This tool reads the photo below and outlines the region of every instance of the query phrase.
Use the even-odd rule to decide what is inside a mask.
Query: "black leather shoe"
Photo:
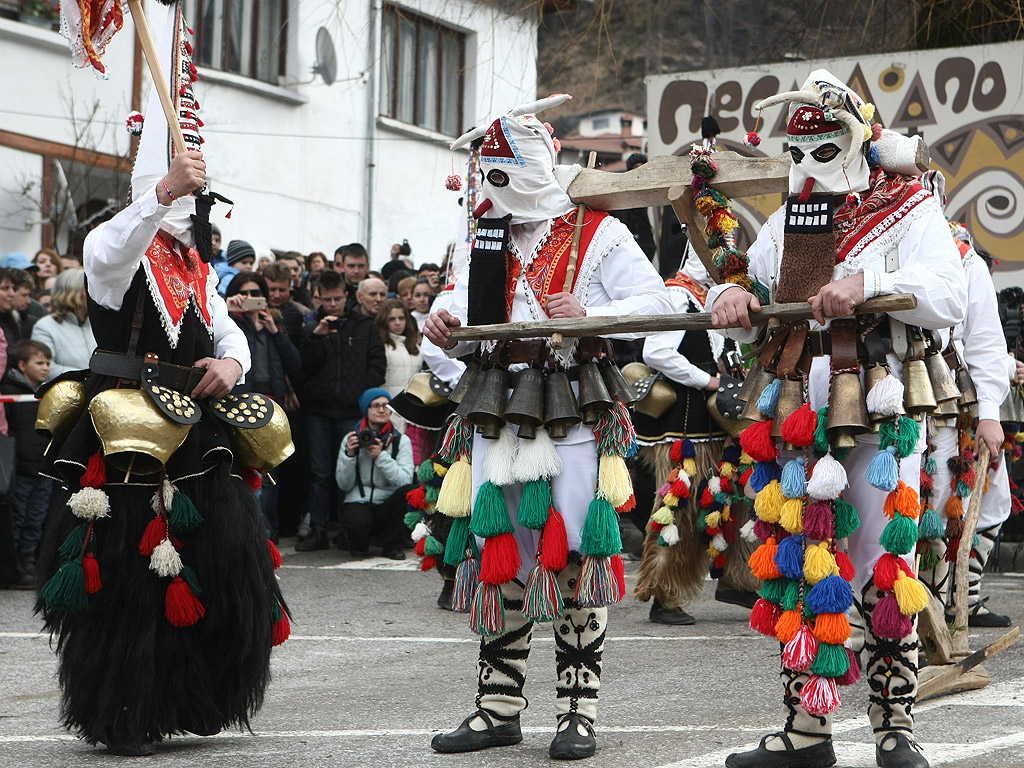
[[[383,552],[383,556],[389,559],[397,561],[402,561],[406,559],[406,555],[402,550],[398,549],[392,550],[386,550]]]
[[[592,723],[586,718],[573,712],[559,716],[556,734],[549,748],[549,755],[552,759],[561,760],[573,760],[586,758],[591,756],[595,753],[597,744]]]
[[[303,552],[321,550],[325,550],[329,548],[327,533],[325,529],[319,529],[311,531],[309,535],[296,544],[296,551]]]
[[[993,628],[1001,628],[1010,627],[1012,623],[1010,617],[986,610],[983,612],[979,612],[968,614],[968,624],[970,627]]]
[[[446,579],[443,583],[443,588],[437,599],[437,604],[439,608],[450,611],[452,610],[452,603],[454,584],[453,580]]]
[[[105,738],[100,741],[105,744],[109,753],[114,755],[131,757],[150,756],[156,753],[155,747],[153,743],[144,739],[125,741],[114,738]]]
[[[905,734],[900,732],[890,732],[885,735],[880,743],[875,746],[876,764],[882,768],[929,768],[929,762],[924,756],[920,746]],[[883,748],[887,746],[895,740],[895,747],[887,751]]]
[[[758,593],[742,590],[738,590],[719,587],[715,591],[715,601],[742,606],[751,610],[759,597]]]
[[[798,749],[794,748],[790,737],[784,731],[763,736],[757,749],[742,753],[732,753],[725,761],[726,768],[827,768],[837,763],[831,738],[810,746]],[[773,751],[766,748],[767,740],[774,737],[780,739],[785,746],[784,750]]]
[[[650,621],[667,625],[688,626],[696,623],[696,619],[692,616],[684,611],[680,608],[674,609],[669,609],[665,607],[659,602],[657,598],[653,598],[649,616]]]
[[[517,714],[512,720],[494,722],[490,713],[480,709],[471,714],[458,728],[451,732],[434,735],[430,746],[436,751],[444,753],[457,753],[475,751],[493,747],[512,745],[522,742],[522,737],[519,717]],[[484,731],[473,730],[469,724],[476,718],[482,719],[488,725]]]

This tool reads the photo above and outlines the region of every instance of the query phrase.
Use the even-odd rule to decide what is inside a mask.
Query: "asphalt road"
[[[272,682],[263,708],[253,721],[253,733],[226,733],[210,738],[180,737],[164,742],[145,765],[222,767],[399,766],[498,768],[555,764],[546,756],[554,725],[554,644],[546,628],[537,630],[526,691],[531,703],[523,718],[523,744],[466,755],[439,755],[428,747],[433,733],[455,727],[474,708],[476,643],[463,616],[441,611],[434,605],[441,579],[417,571],[415,559],[399,563],[375,558],[354,563],[337,551],[297,554],[287,540],[281,544],[286,563],[278,573],[296,618],[291,639],[274,653]],[[711,583],[690,610],[699,620],[691,627],[668,627],[647,621],[648,606],[628,599],[612,609],[597,731],[600,748],[587,767],[684,768],[719,767],[730,752],[755,747],[761,735],[782,725],[777,645],[749,630],[743,608],[714,603]],[[0,767],[123,766],[126,762],[77,740],[59,728],[55,657],[31,612],[32,594],[0,590]],[[934,766],[1024,767],[1024,644],[1019,643],[987,664],[993,682],[987,688],[918,704],[916,733]],[[863,683],[844,691],[844,703],[834,721],[839,766],[874,766],[873,744],[866,714],[867,694]],[[1024,612],[1024,579],[1021,574],[992,574],[985,581],[991,607],[1019,618]],[[972,651],[1000,637],[1001,629],[971,631]]]

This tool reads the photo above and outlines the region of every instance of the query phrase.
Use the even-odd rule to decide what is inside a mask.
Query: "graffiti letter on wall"
[[[704,113],[704,108],[707,102],[707,87],[703,82],[684,80],[679,80],[668,84],[663,91],[659,111],[659,129],[662,141],[667,145],[673,144],[679,136],[679,127],[676,117],[677,109],[687,105],[690,109],[688,132],[692,135],[698,132]]]
[[[961,57],[954,57],[940,62],[935,71],[935,88],[937,97],[940,104],[945,105],[947,101],[946,87],[949,81],[953,79],[958,80],[957,90],[952,102],[953,113],[959,114],[967,107],[970,97],[970,90],[974,79],[975,69],[974,63],[969,59]]]

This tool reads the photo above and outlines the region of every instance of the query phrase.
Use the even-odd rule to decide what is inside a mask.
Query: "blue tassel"
[[[758,462],[755,465],[748,483],[755,493],[760,491],[773,480],[778,478],[778,464],[774,461]]]
[[[688,438],[684,437],[681,443],[681,455],[683,459],[696,457],[695,447],[692,441]]]
[[[869,149],[867,155],[867,159],[870,165],[874,166],[878,166],[880,163],[880,159],[879,152],[877,146],[872,144]]]
[[[632,438],[630,443],[623,458],[627,459],[631,458],[637,454],[639,449],[638,443],[635,438]]]
[[[899,477],[899,467],[895,455],[896,449],[893,445],[888,448],[878,451],[872,459],[866,472],[865,478],[869,484],[878,489],[886,492],[890,492],[896,489]]]
[[[851,585],[840,576],[833,574],[820,581],[811,588],[805,597],[805,602],[808,608],[816,615],[828,613],[844,613],[852,606],[854,598]]]
[[[792,579],[800,579],[803,575],[803,566],[804,554],[802,544],[805,537],[801,535],[795,535],[782,540],[779,544],[774,560],[781,574]]]
[[[804,459],[801,457],[790,461],[783,467],[781,478],[781,486],[784,496],[791,499],[796,498],[802,498],[805,494],[806,479],[804,465]]]
[[[934,540],[942,538],[944,531],[944,526],[941,519],[937,513],[932,507],[928,507],[922,515],[919,527],[919,541]]]
[[[779,379],[775,379],[763,390],[757,402],[757,407],[761,414],[770,419],[774,418],[781,383]]]
[[[741,456],[741,451],[738,445],[732,445],[725,448],[722,453],[721,461],[735,465],[739,464]]]

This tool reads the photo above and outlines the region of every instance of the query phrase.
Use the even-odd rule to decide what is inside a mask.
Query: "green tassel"
[[[272,597],[270,601],[270,610],[272,615],[272,619],[275,624],[281,620],[283,614],[282,609],[276,597]]]
[[[82,555],[86,537],[88,533],[89,523],[84,523],[73,528],[59,549],[58,552],[64,560],[74,560]]]
[[[196,597],[200,597],[202,594],[202,590],[200,586],[196,575],[193,569],[187,565],[183,565],[181,570],[178,575],[186,582],[193,593]],[[276,606],[277,603],[276,597],[273,601]]]
[[[425,487],[425,501],[429,504],[436,504],[440,491],[440,487],[432,484]]]
[[[893,519],[887,524],[880,537],[879,542],[887,552],[898,555],[904,555],[912,551],[917,541],[918,535],[917,522],[911,518],[896,513]]]
[[[896,441],[896,445],[898,453],[901,458],[906,458],[912,454],[918,442],[920,435],[920,424],[911,417],[905,416],[900,418],[900,424],[899,435]]]
[[[406,512],[403,518],[403,523],[408,529],[413,530],[418,523],[422,521],[422,513],[417,510],[413,510]]]
[[[879,436],[880,450],[884,450],[890,446],[895,445],[896,433],[896,423],[895,419],[889,418],[879,424]]]
[[[453,567],[457,567],[465,557],[469,536],[469,518],[462,517],[454,519],[447,538],[444,559],[445,563]]]
[[[835,448],[832,452],[833,456],[837,461],[842,462],[846,460],[852,448],[843,448]]]
[[[177,490],[174,494],[168,520],[169,526],[173,532],[178,533],[190,532],[203,523],[203,517],[191,500],[183,491]]]
[[[760,592],[760,596],[770,602],[781,605],[785,598],[785,594],[790,583],[799,583],[794,580],[784,577],[775,579],[765,580],[762,585]]]
[[[822,456],[828,452],[828,439],[826,430],[828,413],[828,408],[827,406],[817,410],[817,418],[813,444],[814,450],[817,455]]]
[[[849,670],[850,660],[844,646],[840,645],[821,643],[811,667],[811,672],[822,677],[835,678],[841,677]]]
[[[481,485],[477,494],[471,517],[470,529],[474,535],[487,539],[505,533],[509,533],[514,531],[503,492],[498,486],[488,480]]]
[[[971,494],[971,488],[967,484],[962,481],[958,481],[956,489],[956,495],[961,498],[965,498]]]
[[[852,504],[840,498],[836,500],[834,509],[835,517],[835,537],[838,539],[846,538],[859,528],[860,522],[859,516]]]
[[[549,481],[542,479],[530,480],[525,486],[517,512],[519,526],[534,530],[542,530],[547,522],[551,505],[551,495]]]
[[[941,519],[937,513],[933,508],[929,507],[922,516],[919,527],[919,541],[938,539],[943,537],[944,531],[944,526]]]
[[[417,471],[417,479],[423,484],[428,484],[435,476],[432,459],[427,459],[421,463]]]
[[[800,581],[792,579],[786,579],[787,583],[785,586],[781,602],[781,604],[784,610],[796,610],[798,604],[800,600]]]
[[[85,588],[85,576],[80,557],[73,560],[69,560],[63,563],[57,573],[46,582],[40,593],[42,598],[50,610],[58,611],[70,614],[82,612],[88,607],[88,598]]]
[[[590,504],[581,535],[580,553],[594,557],[611,557],[621,552],[622,545],[618,522],[618,517],[610,503],[606,499],[595,498]]]
[[[932,570],[939,564],[940,560],[930,540],[925,540],[919,544],[918,551],[920,554],[920,568],[922,572]]]
[[[659,546],[666,547],[668,546],[668,544],[665,540],[660,534],[658,537],[657,543]]]
[[[935,460],[932,456],[928,456],[930,457],[925,461],[924,465],[924,469],[925,473],[931,476],[934,476],[937,470],[937,464]]]
[[[425,543],[424,552],[425,556],[432,556],[436,557],[445,553],[446,549],[445,545],[440,540],[433,536],[428,536]]]

